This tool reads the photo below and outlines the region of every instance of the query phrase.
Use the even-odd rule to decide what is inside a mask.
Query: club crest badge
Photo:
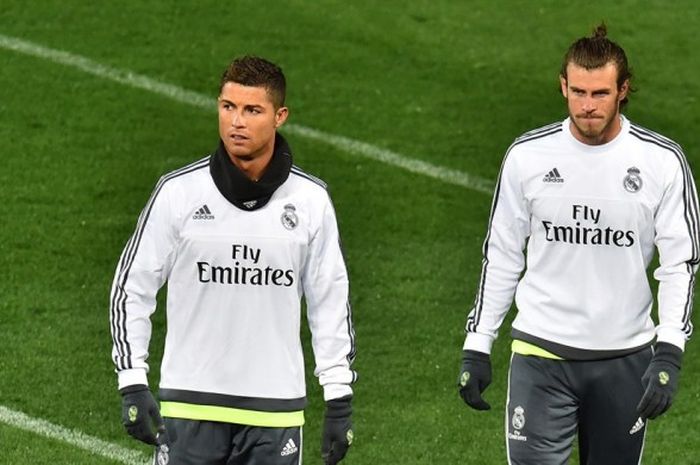
[[[641,189],[643,184],[642,180],[640,176],[640,170],[635,167],[630,167],[627,171],[628,174],[624,177],[623,181],[623,185],[626,190],[631,193],[636,193]]]
[[[284,211],[281,216],[281,220],[282,224],[286,229],[291,230],[295,229],[298,225],[299,221],[297,216],[295,212],[296,208],[291,204],[284,205]]]
[[[521,406],[517,406],[514,411],[512,418],[512,426],[517,430],[521,430],[525,425],[525,419],[524,410]]]
[[[168,465],[170,461],[169,452],[169,448],[167,444],[162,444],[157,447],[156,454],[156,465]]]
[[[128,414],[129,422],[134,423],[138,418],[138,407],[135,405],[131,405],[128,410]]]

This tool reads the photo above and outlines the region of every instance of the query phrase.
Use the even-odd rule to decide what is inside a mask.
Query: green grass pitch
[[[697,50],[700,7],[695,1],[664,2],[452,1],[284,1],[112,2],[3,0],[0,10],[0,33],[65,51],[214,97],[221,71],[234,55],[256,53],[281,64],[288,76],[290,122],[361,141],[437,165],[495,181],[504,151],[517,134],[565,117],[564,101],[557,92],[557,74],[565,48],[602,20],[627,51],[637,79],[627,116],[682,143],[692,167],[700,174],[700,119]],[[0,404],[124,447],[148,452],[125,434],[120,423],[120,400],[110,359],[109,290],[118,257],[159,175],[208,154],[217,144],[216,111],[207,111],[49,61],[0,48],[0,294]],[[494,349],[494,382],[485,395],[495,408],[487,414],[466,409],[455,389],[466,315],[477,285],[490,196],[362,158],[297,135],[288,136],[298,165],[329,182],[338,215],[349,269],[358,348],[355,411],[356,440],[346,464],[504,464],[503,407],[509,347],[506,324]],[[694,449],[700,405],[700,351],[697,340],[687,346],[680,391],[672,411],[649,426],[645,465],[689,465],[699,463]],[[69,445],[0,423],[0,464],[118,464]],[[322,407],[305,331],[310,406],[305,429],[304,464],[318,464]],[[156,386],[164,326],[162,311],[157,313],[151,349],[151,385]]]

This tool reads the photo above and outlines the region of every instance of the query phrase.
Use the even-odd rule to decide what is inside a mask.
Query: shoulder
[[[208,173],[209,164],[211,156],[209,155],[182,167],[169,172],[161,176],[158,183],[166,184],[164,183],[183,182],[191,181],[204,174]]]
[[[323,223],[323,219],[328,212],[333,210],[333,202],[330,196],[327,185],[324,181],[317,177],[308,173],[295,165],[290,171],[290,175],[287,181],[283,186],[283,195],[288,196],[298,202],[313,220],[312,223],[317,224]]]
[[[196,161],[182,167],[169,172],[161,176],[158,181],[154,190],[154,194],[158,195],[158,192],[162,191],[183,189],[200,184],[209,178],[209,166],[210,156],[206,156]]]
[[[530,130],[517,137],[507,149],[504,159],[504,164],[510,164],[514,163],[516,159],[529,158],[528,154],[540,154],[544,152],[556,151],[562,142],[561,137],[563,133],[563,122],[559,121]]]
[[[656,132],[630,121],[630,127],[629,134],[641,143],[650,146],[647,148],[657,148],[672,152],[678,152],[682,153],[682,148],[677,142]]]
[[[511,149],[517,146],[524,145],[531,145],[538,142],[545,143],[556,138],[560,134],[563,132],[563,121],[558,121],[553,123],[530,130],[517,137],[511,145]]]
[[[644,159],[653,160],[657,162],[659,167],[667,167],[668,169],[675,170],[680,168],[686,171],[690,170],[686,157],[680,144],[673,140],[656,132],[634,123],[630,122],[629,137],[637,146],[640,153],[644,155]]]
[[[184,166],[178,169],[173,170],[161,176],[153,189],[147,203],[146,208],[149,212],[152,208],[174,212],[189,205],[190,200],[201,197],[197,192],[203,192],[207,190],[205,186],[208,184],[212,184],[208,169],[209,165],[210,155],[201,159]]]
[[[327,196],[328,185],[324,181],[317,177],[308,173],[296,165],[293,165],[290,171],[289,179],[294,185],[298,189],[306,191],[311,194],[316,195]]]

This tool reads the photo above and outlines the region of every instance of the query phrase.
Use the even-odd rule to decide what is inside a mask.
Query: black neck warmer
[[[210,160],[210,172],[216,186],[221,193],[227,200],[240,209],[247,211],[252,211],[261,208],[267,204],[276,189],[287,180],[292,166],[292,157],[290,148],[285,139],[277,132],[272,157],[260,180],[255,182],[250,179],[238,168],[231,161],[222,141]]]

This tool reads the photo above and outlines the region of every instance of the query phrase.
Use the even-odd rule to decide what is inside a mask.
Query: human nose
[[[245,126],[245,122],[242,113],[238,111],[234,111],[231,120],[231,125],[235,127],[243,127]]]
[[[594,99],[591,97],[585,97],[583,102],[582,109],[584,112],[589,113],[593,113],[596,109],[596,105]]]

